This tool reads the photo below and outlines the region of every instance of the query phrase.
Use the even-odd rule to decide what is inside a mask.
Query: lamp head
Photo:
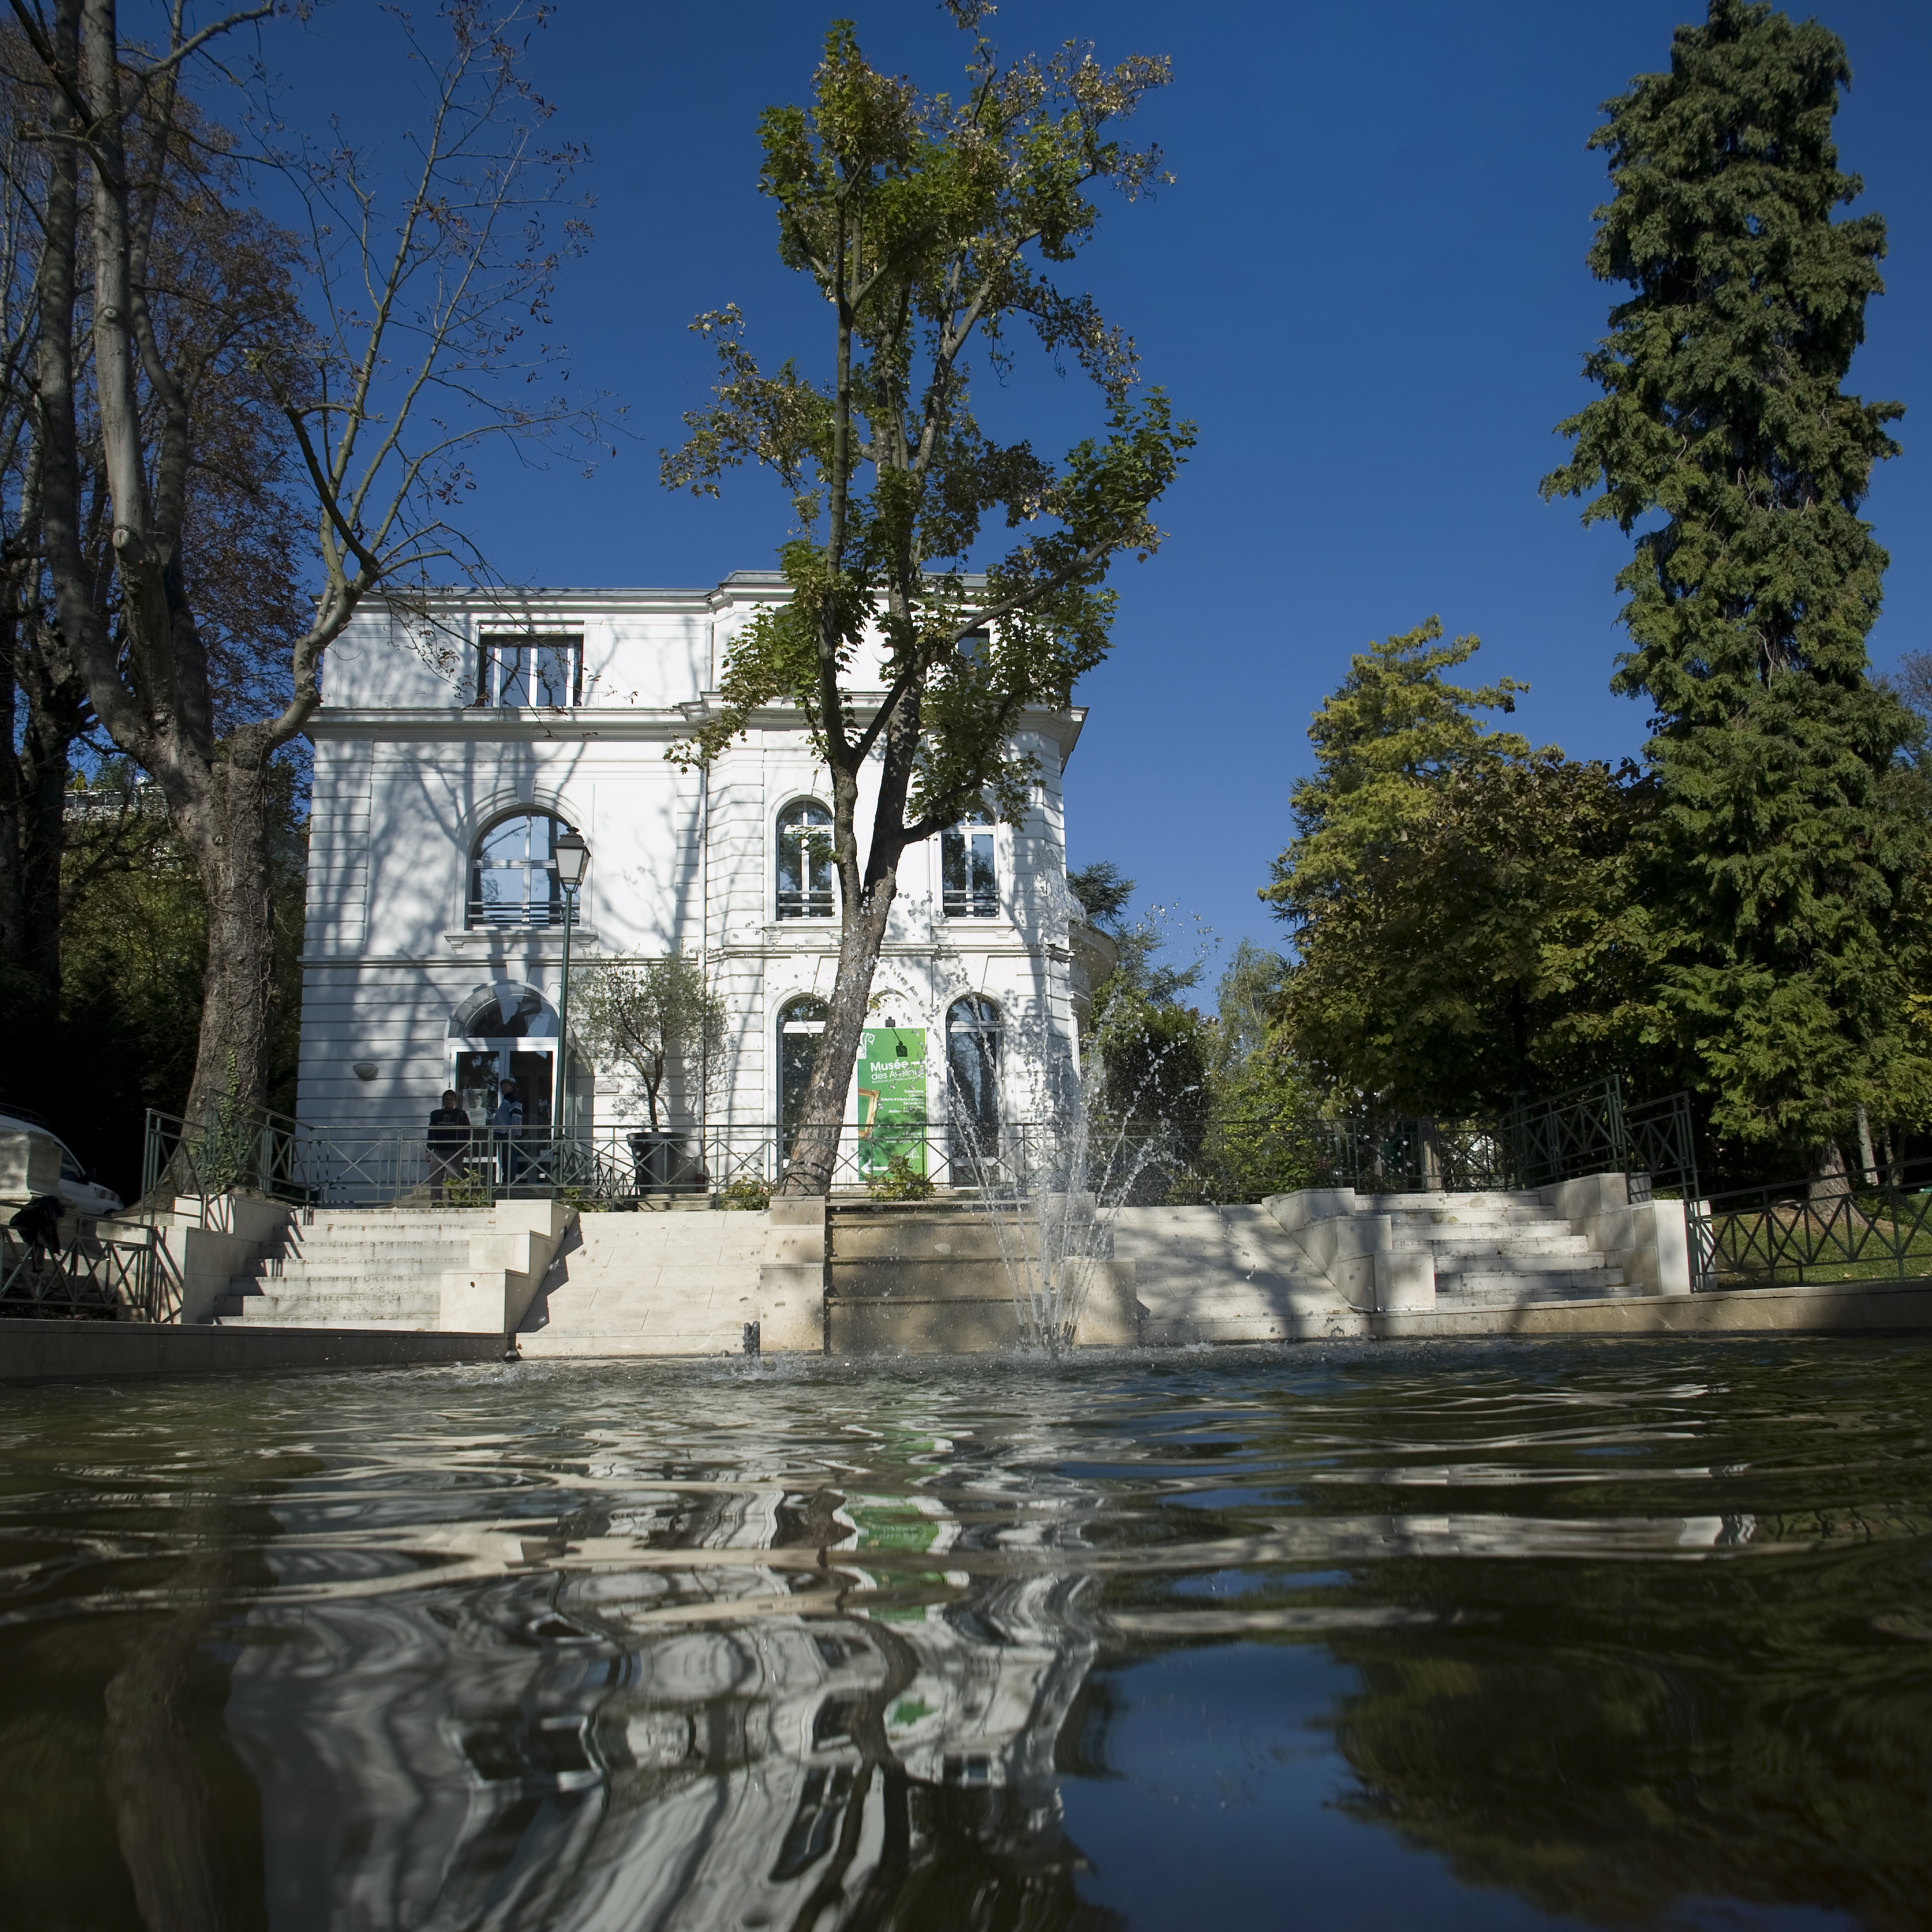
[[[581,882],[590,856],[586,843],[574,827],[568,826],[554,842],[554,854],[560,879],[563,885],[574,887]]]

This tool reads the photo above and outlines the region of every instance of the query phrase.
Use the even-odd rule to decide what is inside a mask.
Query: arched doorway
[[[506,981],[478,987],[458,1004],[448,1026],[453,1061],[451,1082],[475,1126],[481,1126],[494,1108],[503,1078],[514,1080],[522,1104],[525,1129],[548,1129],[551,1120],[558,1027],[556,1010],[539,991],[521,982]]]
[[[969,994],[955,1001],[947,1012],[946,1025],[949,1112],[954,1161],[968,1162],[998,1154],[1000,1136],[999,1075],[1002,1021],[998,1006],[982,995]]]

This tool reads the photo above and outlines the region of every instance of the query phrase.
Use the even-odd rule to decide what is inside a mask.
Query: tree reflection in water
[[[1741,1564],[1655,1571],[1579,1564],[1557,1580],[1529,1567],[1498,1564],[1459,1592],[1471,1626],[1444,1649],[1344,1636],[1331,1648],[1359,1672],[1361,1687],[1334,1718],[1334,1741],[1362,1782],[1351,1809],[1448,1858],[1465,1882],[1510,1888],[1546,1911],[1619,1926],[1667,1921],[1674,1900],[1727,1898],[1768,1906],[1796,1902],[1849,1913],[1872,1932],[1913,1932],[1927,1924],[1932,1902],[1932,1628],[1879,1606],[1930,1600],[1922,1535],[1866,1541],[1870,1523],[1756,1524],[1764,1535],[1842,1536],[1843,1553],[1765,1576]],[[1430,1580],[1413,1574],[1383,1581],[1425,1599]]]

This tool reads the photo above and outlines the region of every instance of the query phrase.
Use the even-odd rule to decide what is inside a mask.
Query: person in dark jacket
[[[13,1215],[9,1223],[26,1244],[30,1264],[38,1268],[50,1255],[57,1256],[59,1251],[59,1226],[63,1204],[58,1196],[44,1196],[31,1198],[26,1204]]]
[[[497,1146],[502,1186],[514,1186],[518,1177],[519,1159],[515,1144],[523,1126],[524,1112],[515,1081],[507,1078],[501,1082],[499,1102],[489,1118]]]
[[[444,1090],[441,1106],[429,1116],[428,1143],[432,1199],[440,1204],[443,1200],[448,1184],[460,1180],[462,1160],[469,1142],[471,1123],[455,1090]]]

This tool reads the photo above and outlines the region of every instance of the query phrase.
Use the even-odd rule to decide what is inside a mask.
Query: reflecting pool
[[[1196,1352],[1088,1361],[544,1365],[0,1392],[0,1923],[38,1928],[999,1928],[1432,1927],[1920,1928],[1932,1922],[1932,1360],[1916,1343],[1444,1345]]]

